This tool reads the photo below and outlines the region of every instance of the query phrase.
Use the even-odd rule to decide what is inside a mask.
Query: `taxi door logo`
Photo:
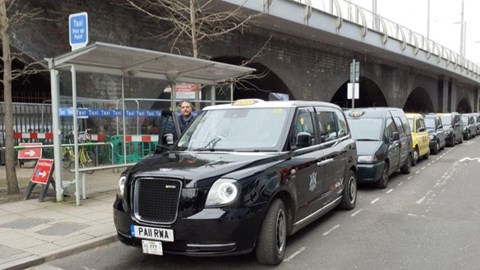
[[[316,180],[317,174],[317,172],[312,172],[314,173],[311,173],[309,177],[310,177],[310,185],[309,190],[312,191],[316,188],[317,184],[317,178]]]

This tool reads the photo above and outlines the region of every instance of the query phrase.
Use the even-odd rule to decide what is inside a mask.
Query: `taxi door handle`
[[[321,166],[329,163],[333,161],[333,158],[328,158],[330,159],[327,159],[317,162],[317,166]]]

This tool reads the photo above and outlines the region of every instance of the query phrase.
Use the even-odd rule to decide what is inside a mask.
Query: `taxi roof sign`
[[[240,100],[236,100],[233,104],[233,106],[243,106],[252,105],[256,104],[260,102],[264,102],[263,100],[259,99],[238,99]]]
[[[355,111],[353,111],[349,112],[349,116],[354,117],[359,117],[365,114],[365,111],[361,111],[357,110]]]

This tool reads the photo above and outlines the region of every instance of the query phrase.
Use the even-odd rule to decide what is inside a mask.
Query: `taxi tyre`
[[[285,253],[287,230],[287,214],[283,201],[280,199],[275,199],[268,210],[262,225],[258,240],[257,238],[256,255],[257,261],[262,264],[271,265],[278,265],[284,260]]]
[[[380,179],[376,184],[377,187],[381,189],[385,189],[388,185],[389,177],[389,164],[386,160],[384,167],[384,169],[382,173],[382,177]]]
[[[346,210],[350,210],[354,208],[356,204],[357,192],[357,182],[356,175],[354,171],[350,170],[348,174],[347,175],[347,181],[344,188],[342,196],[341,208]]]
[[[411,166],[412,168],[411,164],[412,156],[413,155],[409,154],[407,162],[400,168],[401,173],[405,174],[409,174],[411,171]]]
[[[428,151],[424,156],[425,159],[429,159],[430,154],[431,152],[429,148]]]
[[[419,152],[418,147],[415,147],[412,160],[412,166],[416,166],[418,162],[419,156]]]
[[[432,152],[432,154],[436,155],[440,150],[440,144],[439,140],[436,140],[435,146]]]

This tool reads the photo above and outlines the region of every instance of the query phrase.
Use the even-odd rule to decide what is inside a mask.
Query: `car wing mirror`
[[[299,132],[296,137],[296,146],[299,147],[306,147],[311,145],[311,134],[307,132]]]
[[[421,127],[423,128],[419,128],[417,132],[424,132],[425,130],[425,128]]]
[[[400,139],[400,135],[399,132],[393,132],[391,139],[391,141],[398,141]]]
[[[169,145],[169,146],[174,144],[174,135],[171,133],[167,133],[162,136],[162,141],[164,145]]]

